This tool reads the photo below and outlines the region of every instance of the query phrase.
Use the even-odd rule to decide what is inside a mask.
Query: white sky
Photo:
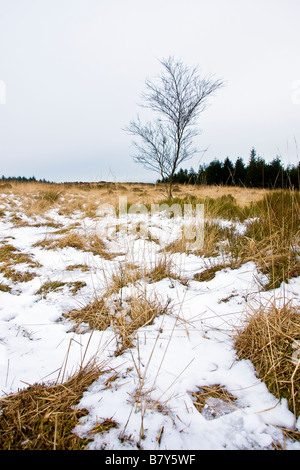
[[[228,85],[211,99],[211,105],[202,115],[199,123],[202,133],[197,142],[199,149],[208,148],[201,161],[208,162],[216,157],[222,160],[228,155],[234,162],[239,155],[247,162],[252,146],[267,162],[279,154],[284,164],[298,164],[297,145],[300,151],[300,0],[0,0],[0,93],[0,175],[33,176],[58,181],[88,180],[155,181],[156,175],[145,170],[132,161],[131,139],[122,129],[139,112],[142,118],[144,113],[138,106],[146,77],[155,77],[161,69],[158,59],[172,55],[189,65],[198,65],[203,74],[212,73],[218,78],[224,79]],[[186,163],[186,167],[198,168],[201,155]],[[5,85],[5,104],[1,98]]]

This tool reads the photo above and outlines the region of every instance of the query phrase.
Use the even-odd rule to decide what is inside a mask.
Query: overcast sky
[[[199,123],[202,132],[196,143],[200,149],[208,149],[186,163],[186,167],[198,168],[199,163],[209,162],[215,157],[222,160],[228,155],[234,162],[240,155],[247,163],[252,146],[267,162],[280,155],[285,165],[298,163],[297,144],[300,149],[300,0],[0,0],[0,173],[9,176],[33,176],[58,181],[155,181],[156,176],[132,161],[132,139],[122,129],[139,113],[143,119],[143,111],[138,105],[146,78],[155,77],[162,70],[158,60],[172,55],[191,66],[197,65],[202,74],[212,73],[228,84],[211,99],[210,106],[201,116]]]

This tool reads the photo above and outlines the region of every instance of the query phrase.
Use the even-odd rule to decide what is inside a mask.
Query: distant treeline
[[[266,163],[264,159],[256,154],[256,150],[252,147],[248,164],[244,163],[243,159],[240,156],[233,165],[228,156],[223,162],[216,158],[208,164],[201,164],[197,172],[192,168],[189,170],[185,169],[181,169],[173,175],[173,184],[219,185],[236,186],[277,189],[281,189],[289,188],[300,189],[300,161],[297,166],[291,165],[284,167],[279,157],[274,158],[270,163]],[[45,179],[41,179],[37,180],[34,176],[28,178],[23,176],[13,177],[6,177],[2,175],[0,183],[23,182],[54,183]],[[64,183],[71,185],[87,185],[92,183]],[[156,181],[159,183],[165,183],[169,182],[169,178]],[[97,184],[102,184],[106,182],[101,182]]]
[[[0,180],[1,183],[20,182],[34,182],[47,183],[51,183],[51,182],[44,179],[40,179],[38,180],[33,176],[28,178],[23,176],[22,178],[21,176],[15,177],[5,177],[3,174]]]
[[[222,185],[277,189],[278,188],[289,188],[300,189],[299,185],[300,165],[284,167],[279,157],[274,158],[270,163],[266,163],[264,159],[257,155],[256,150],[252,148],[248,164],[245,164],[242,158],[238,158],[234,165],[228,156],[223,162],[215,158],[210,164],[200,166],[198,172],[192,168],[189,170],[180,169],[173,177],[173,183],[176,184]],[[157,182],[169,182],[169,178]]]

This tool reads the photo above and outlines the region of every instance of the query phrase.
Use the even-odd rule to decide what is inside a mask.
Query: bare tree
[[[173,176],[181,163],[193,157],[197,150],[193,145],[193,140],[199,133],[197,126],[197,120],[200,114],[206,109],[208,98],[225,84],[220,80],[213,80],[212,76],[201,78],[196,67],[191,69],[186,66],[180,61],[175,60],[173,56],[161,61],[163,71],[156,82],[145,80],[146,91],[142,96],[144,102],[142,106],[155,112],[159,116],[151,123],[142,124],[139,117],[125,128],[127,133],[138,137],[139,141],[133,142],[138,153],[133,157],[136,162],[140,163],[146,168],[158,172],[162,178],[168,182],[168,189],[169,197],[172,197]]]

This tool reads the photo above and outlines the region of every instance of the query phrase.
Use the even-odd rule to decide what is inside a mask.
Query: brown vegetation
[[[86,415],[87,411],[77,407],[84,392],[104,371],[101,367],[91,364],[81,369],[65,382],[60,384],[34,384],[14,394],[0,399],[0,449],[5,450],[80,450],[85,448],[90,439],[82,439],[72,431],[78,423],[80,418]]]
[[[294,413],[295,421],[300,414],[300,364],[297,352],[300,348],[300,308],[287,304],[282,307],[278,307],[274,304],[266,308],[261,307],[254,311],[250,311],[247,318],[245,328],[237,333],[235,340],[235,347],[240,359],[250,359],[259,376],[266,384],[271,393],[275,395],[278,399],[286,398],[290,409]]]

